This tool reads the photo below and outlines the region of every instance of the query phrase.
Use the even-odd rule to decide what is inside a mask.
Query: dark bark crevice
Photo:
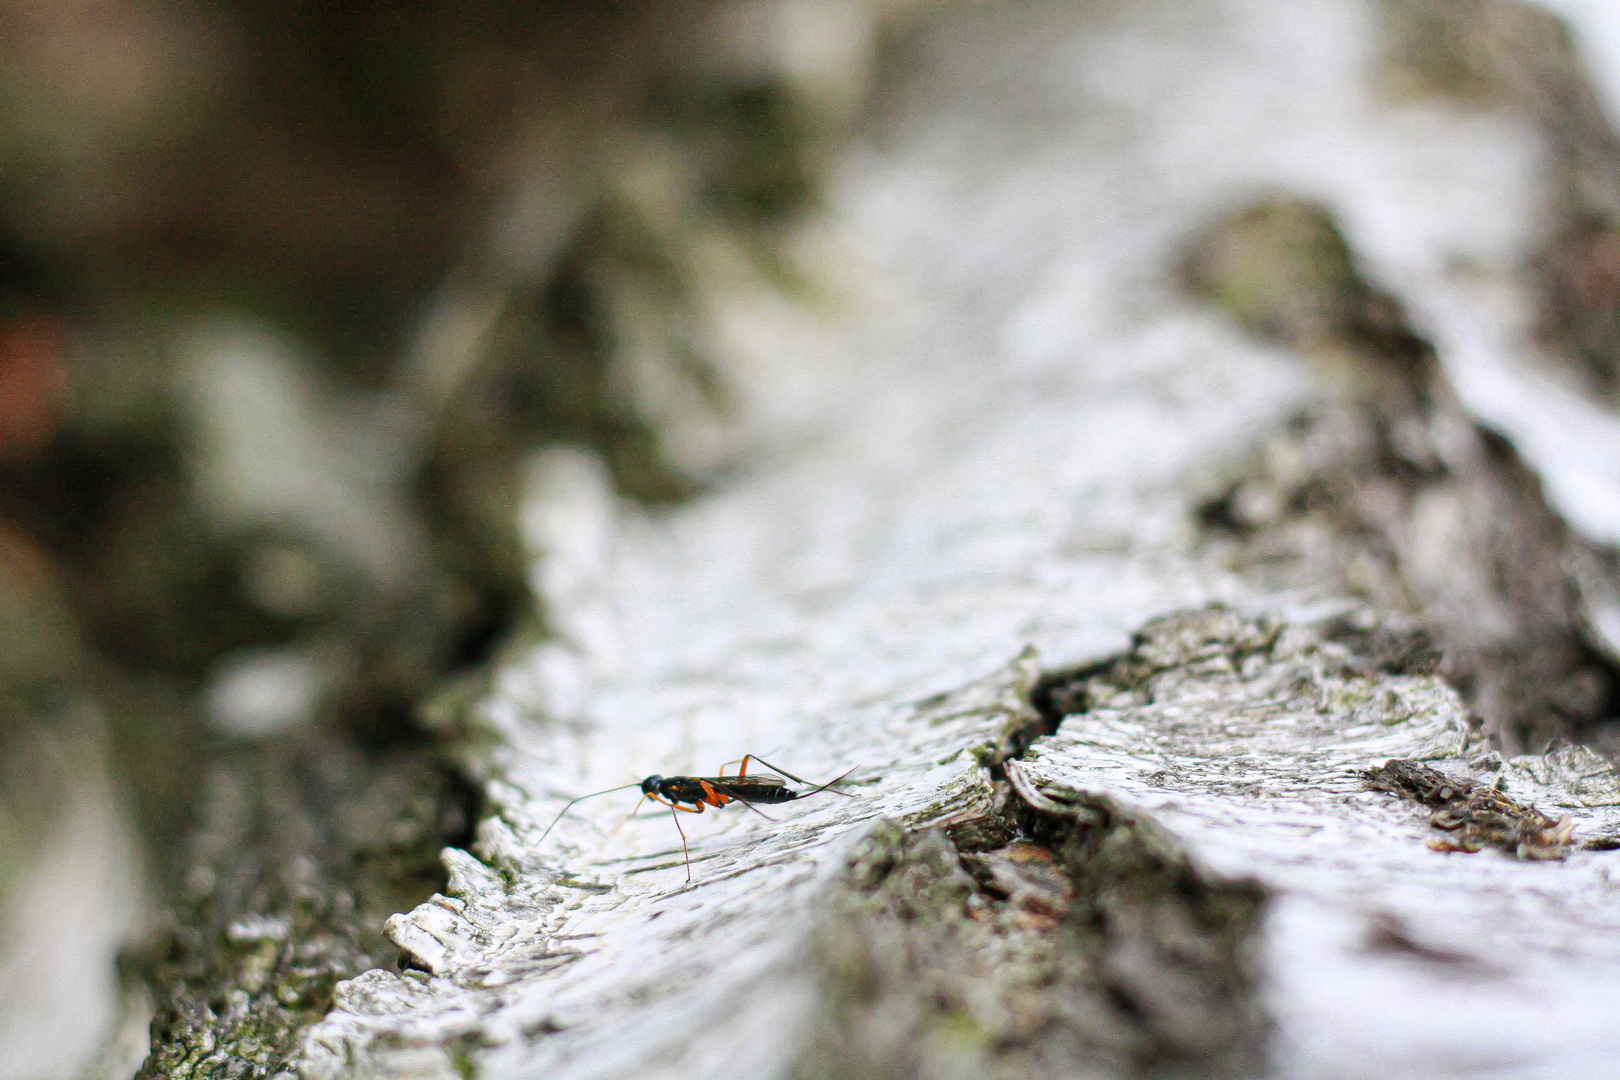
[[[1268,1029],[1254,951],[1268,892],[1253,880],[1227,880],[1202,870],[1149,818],[1097,793],[1060,802],[1019,785],[1016,762],[1040,739],[1058,732],[1064,718],[1125,695],[1146,696],[1156,672],[1184,668],[1202,649],[1187,638],[1205,631],[1202,650],[1228,664],[1267,650],[1283,628],[1276,620],[1252,621],[1218,611],[1154,620],[1121,657],[1035,676],[1023,657],[1022,702],[997,746],[979,754],[995,790],[989,809],[913,831],[896,822],[879,823],[849,858],[814,941],[825,984],[822,1021],[799,1065],[798,1075],[851,1077],[961,1075],[991,1076],[1212,1077],[1253,1075],[1263,1064]],[[1424,652],[1423,639],[1369,633],[1368,666],[1387,665]]]
[[[1295,350],[1321,370],[1329,393],[1268,438],[1249,460],[1209,477],[1191,512],[1213,557],[1269,588],[1338,592],[1405,615],[1432,635],[1441,671],[1464,695],[1506,753],[1546,747],[1556,739],[1598,737],[1620,698],[1620,671],[1594,645],[1574,567],[1604,565],[1595,549],[1573,533],[1547,501],[1539,480],[1510,443],[1465,415],[1431,348],[1408,328],[1399,304],[1367,284],[1327,210],[1304,202],[1277,199],[1217,221],[1190,246],[1181,274],[1190,291],[1222,305],[1246,326]]]
[[[1220,881],[1201,873],[1150,823],[1099,798],[1084,821],[1011,805],[1002,823],[1012,837],[993,850],[963,851],[938,827],[910,833],[892,821],[874,829],[850,858],[815,943],[826,983],[821,1025],[800,1062],[799,1075],[853,1077],[963,1075],[998,1077],[1212,1077],[1252,1075],[1263,1055],[1265,1023],[1250,951],[1266,894],[1254,883]]]

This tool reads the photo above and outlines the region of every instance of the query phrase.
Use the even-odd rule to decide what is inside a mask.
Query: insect
[[[736,774],[707,777],[650,775],[638,783],[627,784],[577,797],[566,804],[535,843],[540,843],[575,803],[596,796],[639,786],[644,798],[669,807],[682,841],[688,883],[691,879],[689,850],[677,811],[700,814],[708,807],[722,808],[734,801],[770,820],[774,821],[755,807],[754,803],[775,804],[788,802],[826,791],[852,798],[852,793],[838,791],[832,787],[853,773],[853,768],[828,782],[804,791],[788,788],[787,780],[806,785],[812,784],[754,755],[745,755]],[[748,775],[749,761],[755,761],[782,774],[758,773]]]

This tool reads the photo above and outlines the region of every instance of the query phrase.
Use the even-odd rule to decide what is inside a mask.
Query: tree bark
[[[475,844],[446,851],[447,893],[387,923],[407,966],[343,981],[287,1067],[308,1080],[340,1077],[991,1076],[1596,1076],[1619,1055],[1620,922],[1608,895],[1620,793],[1608,763],[1583,746],[1513,754],[1608,717],[1600,617],[1612,534],[1583,501],[1620,492],[1611,470],[1579,474],[1527,394],[1532,295],[1517,273],[1535,243],[1537,182],[1550,167],[1530,123],[1378,101],[1368,87],[1376,14],[1367,4],[1142,0],[1128,5],[931,10],[895,33],[874,128],[838,176],[819,235],[826,278],[870,283],[820,318],[763,295],[731,296],[715,311],[735,466],[682,506],[655,512],[620,499],[591,451],[547,448],[526,463],[521,536],[550,636],[510,647],[485,687],[457,687],[426,712],[487,801]],[[1260,341],[1177,285],[1214,217],[1281,191],[1306,197],[1344,266],[1295,294],[1254,296],[1228,267],[1204,293],[1275,340]],[[637,791],[567,802],[655,774],[708,776],[752,752],[839,790],[771,807],[625,818]],[[1614,441],[1616,419],[1572,391],[1562,425]],[[1288,241],[1255,251],[1296,280],[1316,265]],[[668,409],[666,435],[713,422]],[[1580,722],[1559,727],[1545,702],[1570,700]]]

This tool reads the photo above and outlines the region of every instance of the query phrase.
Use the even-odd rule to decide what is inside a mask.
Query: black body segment
[[[704,804],[719,807],[733,801],[774,804],[792,801],[806,794],[789,789],[783,779],[767,776],[748,776],[740,780],[735,777],[650,777],[641,785],[644,795],[675,803]]]
[[[740,783],[722,779],[710,781],[711,785],[740,801],[755,803],[775,804],[791,801],[813,793],[793,791],[780,782],[774,784],[757,782],[752,778]]]

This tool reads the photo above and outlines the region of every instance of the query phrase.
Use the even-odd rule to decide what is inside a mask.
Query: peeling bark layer
[[[1176,840],[1194,861],[1221,875],[1251,875],[1271,893],[1264,927],[1265,1002],[1278,1029],[1272,1051],[1276,1075],[1322,1077],[1441,1075],[1466,1060],[1476,1075],[1598,1076],[1620,1050],[1606,1016],[1585,1007],[1620,986],[1620,920],[1608,895],[1612,844],[1620,825],[1620,783],[1605,762],[1583,747],[1505,761],[1489,749],[1453,691],[1435,676],[1387,674],[1316,628],[1205,611],[1158,620],[1144,628],[1133,651],[1107,671],[1083,680],[1083,708],[1009,767],[1047,798],[1087,808],[1103,797],[1126,813],[1145,815]],[[1426,811],[1368,787],[1364,770],[1412,758],[1464,785],[1489,786],[1548,815],[1567,818],[1578,850],[1562,862],[1541,862],[1490,852],[1467,856],[1434,850]],[[1514,1004],[1531,997],[1570,1021],[1554,1033]],[[1468,1012],[1449,1012],[1440,1004],[1459,975],[1467,985]]]

